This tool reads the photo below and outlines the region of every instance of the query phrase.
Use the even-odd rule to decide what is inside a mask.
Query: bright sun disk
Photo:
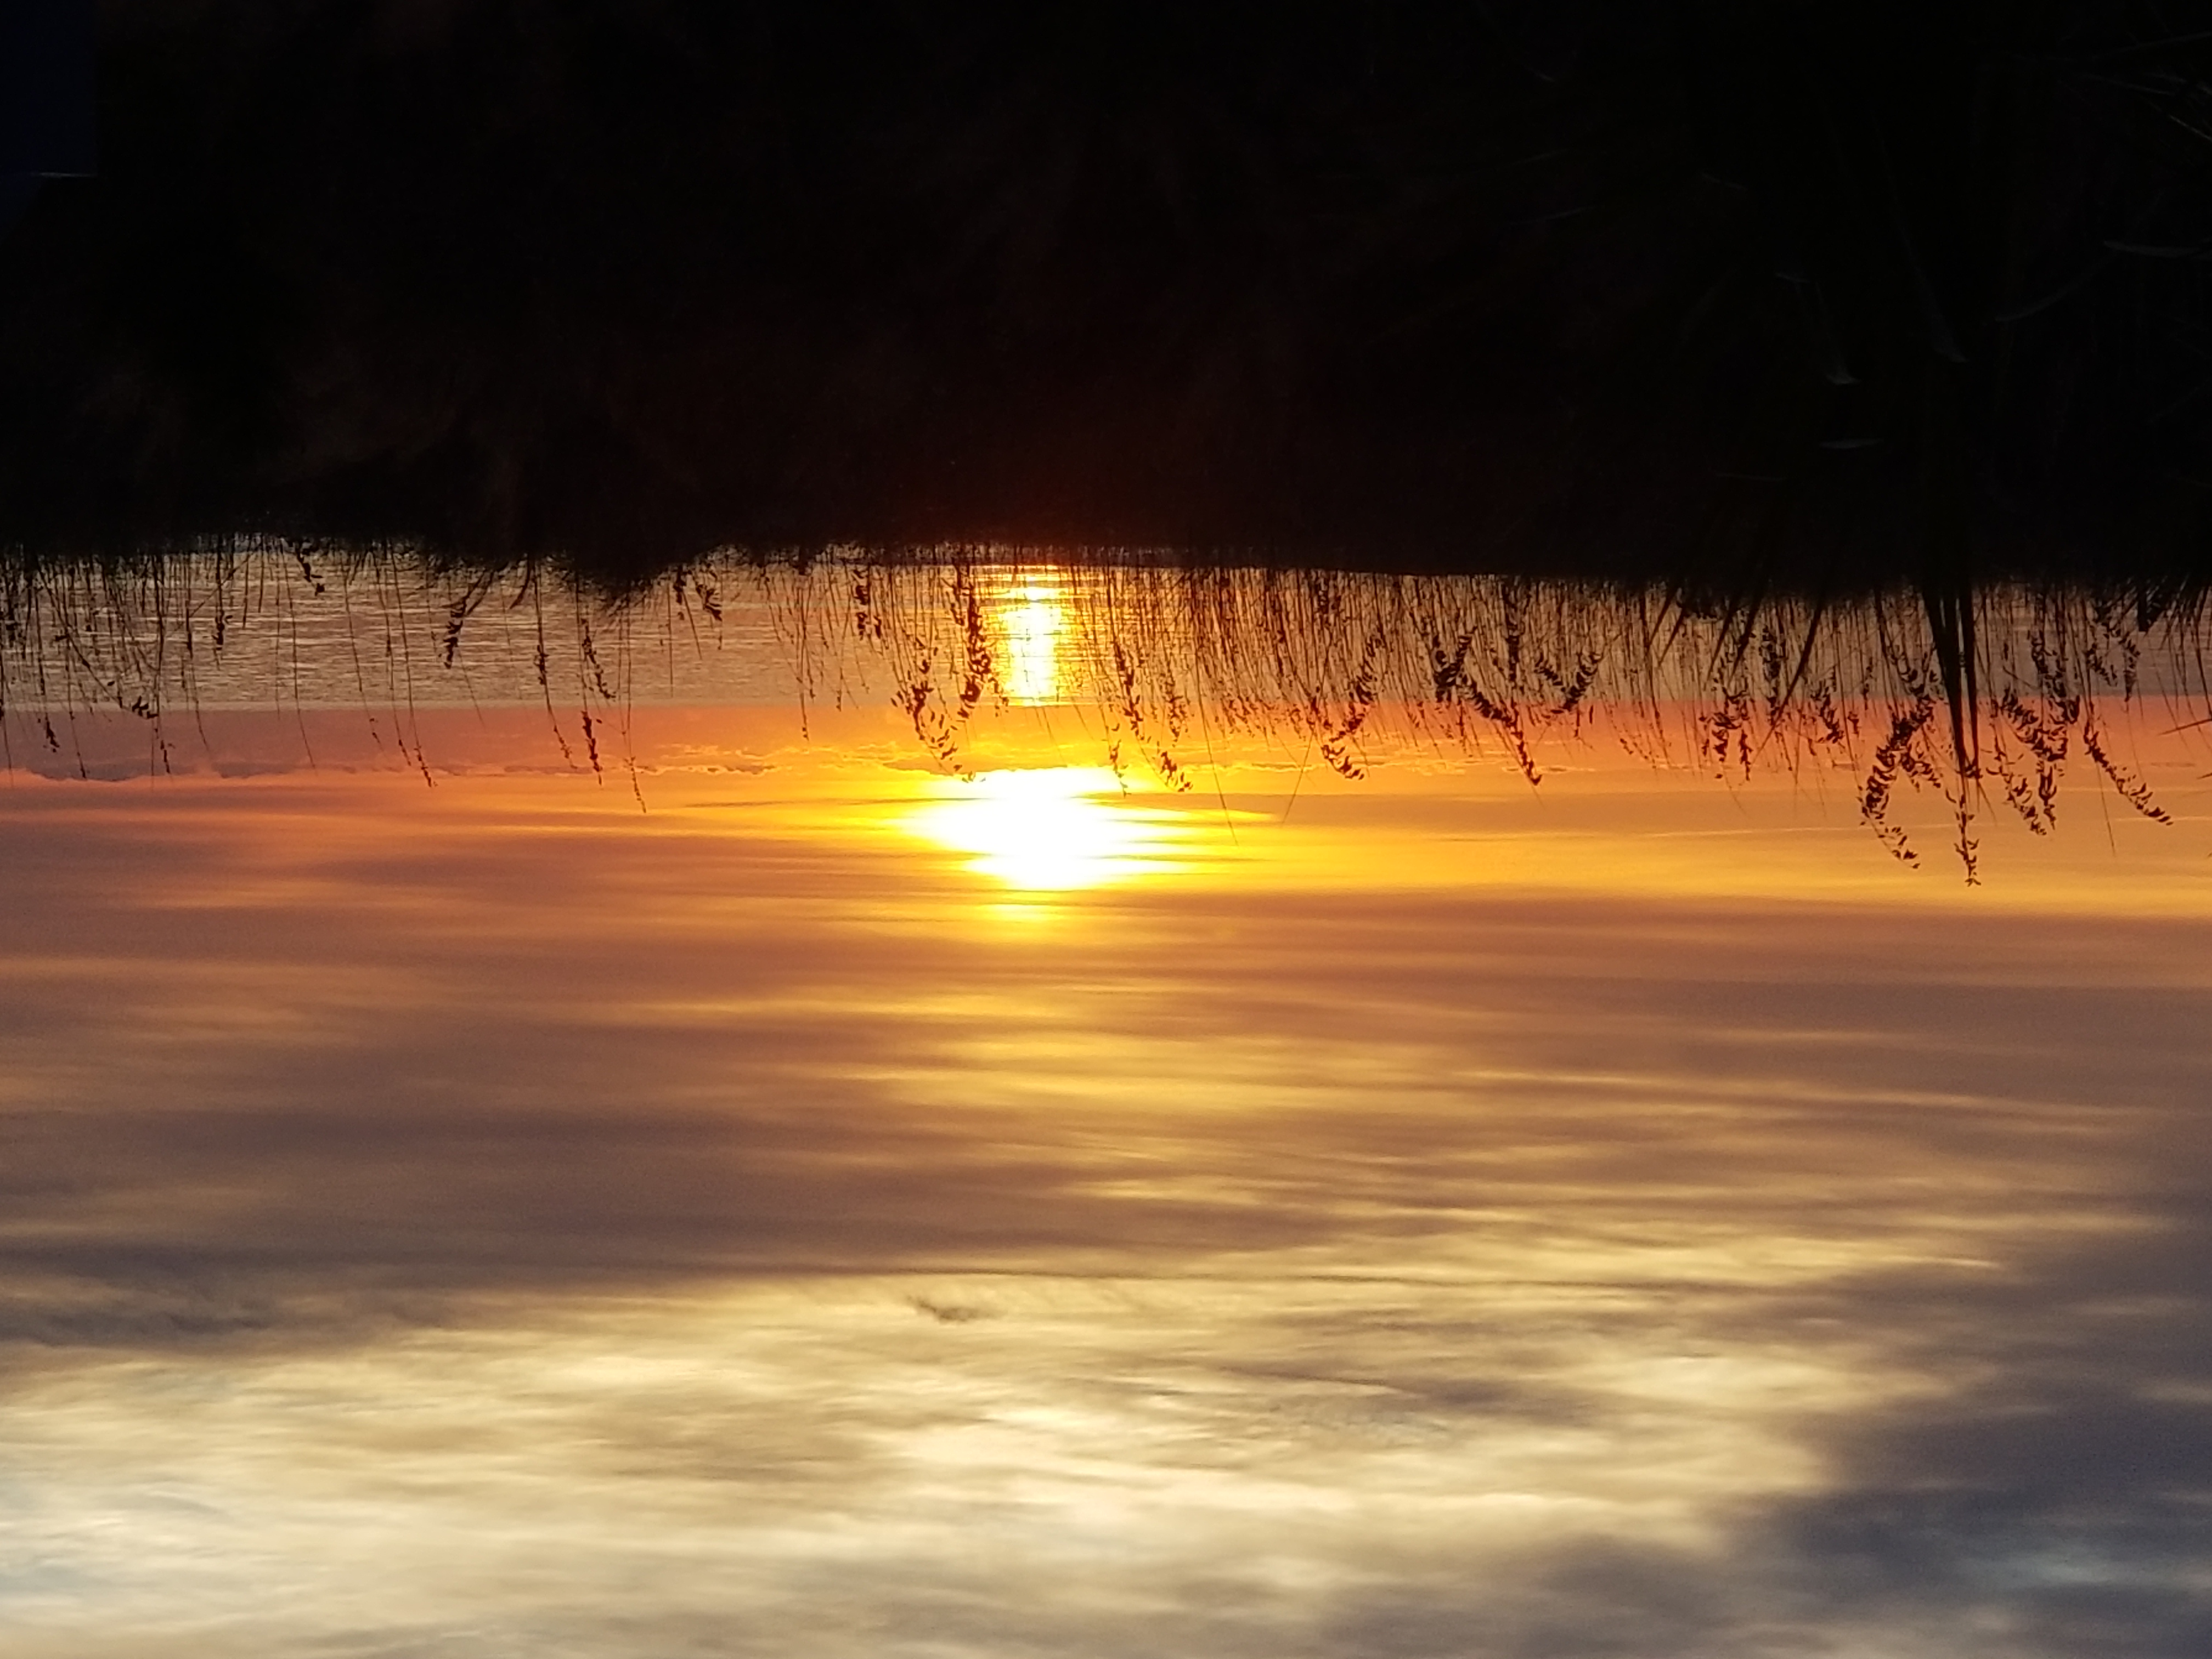
[[[1097,768],[1055,768],[988,773],[968,781],[947,781],[942,797],[922,806],[908,821],[913,831],[948,848],[969,854],[968,867],[1014,888],[1030,890],[1067,890],[1126,880],[1162,867],[1164,856],[1175,841],[1169,814],[1131,805],[1113,772]]]

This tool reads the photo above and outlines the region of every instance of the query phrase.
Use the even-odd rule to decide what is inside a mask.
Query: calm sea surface
[[[1699,613],[1657,596],[1525,583],[981,562],[703,568],[620,601],[559,585],[267,552],[18,581],[8,595],[0,891],[0,1627],[21,1659],[627,1656],[2201,1656],[2212,1635],[2212,732],[2195,619],[2086,597],[1990,591],[1966,625],[1913,598]]]

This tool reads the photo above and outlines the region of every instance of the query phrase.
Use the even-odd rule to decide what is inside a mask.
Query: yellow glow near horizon
[[[1096,768],[1055,768],[989,773],[966,782],[947,781],[944,794],[912,815],[908,824],[917,834],[950,849],[971,854],[967,867],[1020,890],[1060,890],[1122,882],[1164,867],[1166,855],[1180,840],[1167,813],[1130,804],[1112,771]]]
[[[1058,701],[1061,695],[1059,670],[1059,643],[1066,624],[1066,612],[1056,580],[1048,574],[1025,574],[994,605],[991,618],[1000,644],[1000,686],[1010,703],[1031,705]]]

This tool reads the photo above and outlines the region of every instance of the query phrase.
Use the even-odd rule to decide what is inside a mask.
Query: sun
[[[1018,890],[1066,890],[1123,882],[1172,868],[1183,841],[1176,813],[1138,805],[1128,799],[1113,772],[1096,768],[1056,768],[989,772],[968,781],[945,780],[938,796],[911,814],[908,826],[920,836],[969,856],[967,867]]]

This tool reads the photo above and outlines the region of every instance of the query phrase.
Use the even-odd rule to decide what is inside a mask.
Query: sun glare
[[[1129,803],[1114,774],[1103,769],[1059,768],[988,773],[969,781],[946,781],[940,797],[921,808],[908,821],[913,831],[942,846],[969,855],[968,868],[1020,890],[1059,890],[1112,884],[1163,870],[1180,841],[1174,814]]]
[[[1001,687],[1009,702],[1018,705],[1035,705],[1060,700],[1060,643],[1066,624],[1066,613],[1056,580],[1048,573],[1034,573],[1019,577],[993,608],[990,617],[998,637]]]

